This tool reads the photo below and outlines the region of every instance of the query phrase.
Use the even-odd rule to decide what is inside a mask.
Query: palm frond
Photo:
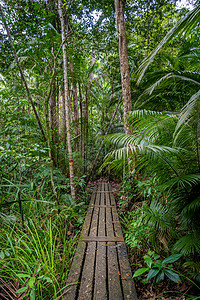
[[[174,190],[175,188],[178,190],[182,190],[191,188],[191,187],[200,182],[200,174],[189,174],[185,175],[185,174],[178,177],[176,177],[166,182],[161,186],[163,190]]]
[[[189,120],[190,122],[192,115],[193,117],[195,107],[196,107],[200,99],[200,90],[192,96],[188,102],[183,108],[180,114],[180,117],[175,130],[174,135],[174,141],[176,142],[177,139],[182,129],[183,130],[187,125],[188,127]]]
[[[151,63],[154,59],[157,54],[161,49],[170,39],[174,38],[177,34],[182,33],[186,33],[193,28],[194,28],[199,21],[200,13],[200,4],[196,4],[198,5],[184,17],[172,28],[162,40],[156,48],[150,55],[149,57],[144,60],[138,69],[137,74],[137,80],[138,84],[139,84],[146,70]]]
[[[195,252],[196,252],[200,253],[200,232],[198,231],[194,231],[184,236],[177,241],[174,246],[174,250],[183,254],[184,255],[188,255],[195,254]]]

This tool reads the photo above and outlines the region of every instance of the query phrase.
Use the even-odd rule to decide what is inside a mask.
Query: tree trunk
[[[61,120],[60,133],[62,137],[63,143],[63,148],[66,149],[66,112],[65,99],[64,90],[62,93],[62,99],[61,114]]]
[[[88,125],[89,127],[88,112],[88,87],[86,86],[85,98],[85,102],[83,107],[84,121],[84,128],[85,140],[85,144],[84,161],[84,172],[87,172],[87,165],[88,149],[88,144],[89,130]]]
[[[65,29],[64,18],[62,8],[62,1],[58,0],[58,10],[61,24],[62,40],[63,59],[64,75],[64,90],[66,109],[66,117],[67,137],[68,145],[69,165],[70,179],[71,193],[72,199],[75,200],[75,191],[74,178],[74,174],[73,159],[72,154],[71,135],[70,129],[69,112],[69,95],[68,80],[67,75],[68,77],[68,72],[67,74],[68,68],[66,46],[66,40]]]
[[[84,131],[83,116],[83,106],[82,95],[80,81],[79,84],[79,94],[80,104],[80,108],[81,124],[81,143],[80,147],[81,149],[82,165],[82,170],[84,174],[83,164],[84,166]]]
[[[80,149],[80,145],[78,135],[79,137],[79,118],[78,101],[78,97],[77,86],[72,74],[72,85],[73,100],[74,118],[74,125],[75,143],[75,151],[79,151]],[[74,68],[72,62],[69,62],[69,65],[72,73],[73,75],[74,71]]]
[[[127,113],[131,111],[132,108],[131,97],[130,78],[128,61],[127,48],[127,41],[125,27],[124,11],[125,7],[125,0],[115,0],[116,25],[118,42],[119,54],[120,63],[121,77],[122,86],[123,102],[124,125],[125,134],[126,133],[130,133],[130,130],[128,126],[126,121],[127,115]]]
[[[56,109],[56,93],[57,93],[55,77],[54,79],[53,77],[52,90],[50,98],[50,122],[51,136],[52,146],[51,144],[52,152],[52,156],[53,156],[55,161],[57,166],[57,160],[58,142],[58,133],[56,127],[57,123],[56,116],[57,118]]]

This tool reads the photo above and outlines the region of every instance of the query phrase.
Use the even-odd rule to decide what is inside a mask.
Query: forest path
[[[127,253],[117,212],[116,204],[110,183],[99,183],[95,191],[93,192],[83,227],[78,245],[69,275],[68,277],[67,284],[76,283],[67,287],[67,291],[64,297],[65,300],[123,300],[127,299],[136,300],[137,297],[132,276]]]

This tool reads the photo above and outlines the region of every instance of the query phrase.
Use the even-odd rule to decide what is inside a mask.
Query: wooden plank
[[[112,193],[112,191],[98,191],[95,193]]]
[[[117,243],[117,248],[119,261],[121,277],[123,289],[124,297],[124,299],[129,300],[137,300],[137,296],[133,280],[130,266],[126,249],[125,243]]]
[[[106,204],[107,206],[111,206],[109,194],[111,192],[107,193],[106,193],[105,197],[106,195]],[[108,184],[106,184],[105,187],[105,191],[108,192]]]
[[[91,205],[91,207],[95,207],[93,206],[98,207],[102,207],[106,208],[109,207],[115,209],[116,209],[116,206],[114,205]]]
[[[116,209],[112,209],[112,213],[113,219],[114,229],[116,237],[122,237],[123,235],[119,219],[117,212],[117,210]]]
[[[67,283],[68,284],[77,282],[77,284],[73,284],[69,289],[67,286],[66,290],[70,289],[69,290],[66,294],[63,299],[66,300],[74,300],[77,292],[78,284],[79,286],[78,281],[79,281],[83,263],[84,258],[85,254],[86,246],[85,242],[81,242],[81,237],[77,247],[70,271],[68,276]],[[88,236],[89,229],[90,227],[91,219],[93,212],[93,207],[89,207],[85,219],[81,233],[81,236]],[[90,204],[94,204],[96,196],[95,192],[91,195],[91,200]]]
[[[89,242],[88,245],[84,263],[82,275],[81,279],[81,283],[79,293],[78,300],[87,300],[91,299],[92,295],[93,287],[94,273],[94,269],[96,250],[96,242]],[[94,207],[94,209],[91,226],[90,230],[89,235],[96,238],[97,230],[98,216],[99,208]]]
[[[88,242],[95,242],[93,241],[100,242],[123,242],[124,240],[124,238],[122,237],[116,237],[112,236],[114,237],[102,236],[93,237],[89,236],[82,236],[81,239],[81,241]]]
[[[105,205],[104,200],[104,193],[101,193],[100,195],[101,199],[99,204],[101,205]],[[105,184],[103,183],[101,187],[101,192],[104,192],[104,188]]]
[[[107,250],[108,268],[108,289],[109,299],[112,300],[122,300],[123,298],[120,281],[120,272],[117,258],[116,245],[114,242],[112,242],[107,246]]]
[[[104,242],[98,242],[97,247],[96,267],[95,272],[95,280],[94,295],[93,299],[96,300],[105,300],[107,299],[106,280],[106,247]]]
[[[72,266],[70,270],[66,284],[66,285],[70,284],[74,284],[68,287],[64,290],[68,291],[63,297],[64,300],[74,300],[76,296],[78,285],[79,280],[82,267],[82,263],[84,258],[85,253],[86,245],[85,243],[80,241],[78,244],[77,248],[73,261]]]
[[[96,247],[96,242],[91,242],[90,244],[89,242],[87,249],[85,259],[83,270],[81,278],[81,282],[79,291],[78,298],[80,300],[87,300],[92,299],[93,280],[94,272],[95,251]]]
[[[96,258],[95,275],[94,296],[93,300],[103,300],[107,299],[106,280],[106,250],[105,243],[101,242],[97,242]],[[102,207],[100,209],[99,215],[98,238],[101,236],[105,236],[105,212],[106,208]],[[104,196],[102,193],[101,198],[101,202],[102,204],[104,200]]]
[[[85,254],[86,246],[85,242],[81,242],[81,237],[77,247],[70,271],[68,277],[66,285],[67,284],[76,283],[77,281],[77,284],[73,284],[69,289],[67,286],[66,290],[70,289],[69,290],[66,294],[63,299],[66,300],[74,300],[76,295],[79,284],[78,284],[80,277],[81,272],[84,258]],[[85,220],[81,233],[81,236],[87,236],[89,231],[91,220],[91,219],[93,212],[93,208],[89,206]],[[93,194],[91,198],[91,202],[94,203],[95,198],[95,194]]]
[[[107,282],[108,280],[108,291],[109,299],[121,300],[123,297],[120,282],[120,274],[117,257],[116,245],[114,242],[110,242],[107,246],[107,259],[108,277]],[[112,225],[111,209],[107,207],[106,212],[106,226],[107,236],[113,238],[114,236],[113,223]]]
[[[98,193],[96,193],[96,197],[95,206],[97,205],[101,205],[100,204],[101,195]],[[96,191],[100,191],[101,189],[101,184],[98,184],[98,190]]]
[[[111,193],[109,195],[110,197],[110,201],[111,205],[116,205],[116,203],[113,193]]]

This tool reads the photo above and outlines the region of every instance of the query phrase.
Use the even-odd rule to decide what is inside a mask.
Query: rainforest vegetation
[[[200,98],[200,57],[199,38],[200,4],[188,1],[181,7],[176,0],[18,0],[0,0],[0,225],[0,299],[61,299],[90,197],[88,186],[103,177],[118,187],[118,208],[129,253],[131,265],[139,299],[200,299]]]

